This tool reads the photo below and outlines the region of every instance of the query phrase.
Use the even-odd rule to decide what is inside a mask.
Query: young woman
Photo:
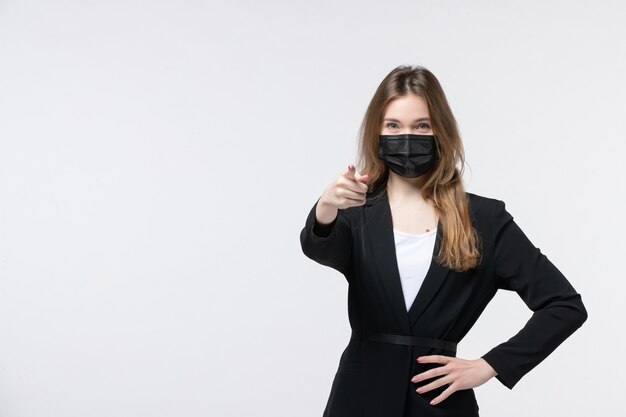
[[[494,377],[510,389],[586,321],[588,315],[580,295],[547,257],[536,248],[517,225],[501,200],[466,192],[463,185],[464,152],[455,120],[439,82],[431,72],[420,66],[399,66],[386,76],[372,98],[360,129],[359,170],[351,164],[324,191],[310,211],[299,237],[303,253],[312,260],[341,272],[348,282],[348,313],[353,335],[341,356],[324,413],[325,417],[406,417],[410,416],[469,417],[480,415],[473,388]],[[456,358],[456,346],[472,327],[498,289],[515,291],[533,312],[532,318],[514,336],[475,359]]]

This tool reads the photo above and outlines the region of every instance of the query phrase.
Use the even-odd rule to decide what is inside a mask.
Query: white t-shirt
[[[397,261],[407,313],[408,312],[422,284],[430,266],[432,260],[436,236],[437,228],[422,234],[411,234],[399,231],[394,228],[394,235]]]

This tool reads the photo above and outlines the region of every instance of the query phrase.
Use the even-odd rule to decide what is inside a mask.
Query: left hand
[[[493,377],[497,374],[493,368],[482,358],[471,360],[461,359],[461,358],[442,355],[431,355],[416,358],[419,363],[440,363],[445,365],[437,367],[421,373],[414,376],[410,381],[414,383],[439,376],[441,377],[425,385],[418,388],[415,392],[423,393],[439,387],[445,384],[449,384],[449,387],[443,391],[440,395],[433,399],[430,404],[434,405],[444,400],[455,391],[473,388],[481,385]]]

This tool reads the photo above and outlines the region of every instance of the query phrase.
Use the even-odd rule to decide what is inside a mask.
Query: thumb
[[[355,180],[360,182],[367,183],[367,182],[369,179],[368,174],[362,174],[356,173],[355,176]]]

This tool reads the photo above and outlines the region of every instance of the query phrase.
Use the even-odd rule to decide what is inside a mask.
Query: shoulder
[[[465,192],[469,203],[472,207],[472,209],[479,210],[492,209],[502,202],[501,200],[495,197],[491,197],[477,194],[470,192]]]
[[[505,202],[493,196],[489,196],[481,195],[469,192],[466,193],[469,209],[472,217],[480,221],[491,220],[500,213],[505,211]]]

